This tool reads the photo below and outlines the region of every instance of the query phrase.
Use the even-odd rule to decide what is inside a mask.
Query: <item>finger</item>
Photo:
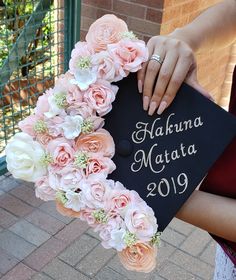
[[[147,66],[145,78],[144,82],[143,95],[143,102],[144,110],[147,110],[149,106],[150,101],[153,93],[153,89],[155,84],[156,78],[159,72],[161,65],[158,61],[153,60],[149,60],[148,66]],[[161,56],[159,57],[164,57],[164,53],[160,50],[156,49],[154,50],[154,54],[157,54]]]
[[[159,105],[161,100],[163,97],[167,87],[175,68],[178,58],[177,54],[168,52],[167,53],[164,60],[162,65],[161,65],[158,77],[156,83],[153,95],[151,101],[148,114],[152,115]]]
[[[159,107],[157,111],[158,115],[162,114],[165,109],[171,104],[175,97],[181,85],[185,79],[189,71],[191,65],[190,62],[184,59],[179,58],[176,64],[172,75],[168,85],[161,100]]]
[[[139,93],[142,93],[143,89],[144,82],[147,66],[149,61],[148,59],[148,61],[142,64],[142,68],[138,71],[137,75],[138,85],[138,89]],[[149,55],[149,60],[151,56],[153,52],[153,44],[151,40],[149,40],[147,44],[148,51]]]
[[[142,93],[143,92],[143,88],[145,76],[147,65],[148,65],[148,61],[144,63],[143,62],[142,67],[137,73],[138,89],[139,93]]]

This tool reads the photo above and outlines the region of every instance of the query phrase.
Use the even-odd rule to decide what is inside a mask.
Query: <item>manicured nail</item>
[[[156,110],[157,104],[156,102],[152,101],[150,105],[148,114],[151,115],[153,115],[154,111]]]
[[[149,103],[149,97],[148,96],[144,96],[143,99],[143,108],[146,112],[147,111]]]
[[[167,106],[167,102],[166,101],[162,101],[160,104],[158,109],[157,112],[158,115],[161,115],[166,108]]]
[[[140,80],[138,80],[138,89],[139,93],[142,93],[142,81]]]

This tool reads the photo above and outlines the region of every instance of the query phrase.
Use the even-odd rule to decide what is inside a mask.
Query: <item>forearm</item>
[[[229,198],[216,195],[196,190],[185,203],[177,213],[176,217],[184,221],[194,225],[207,231],[213,234],[226,239],[230,241],[236,242],[236,200]]]
[[[186,42],[194,51],[201,49],[214,49],[228,45],[232,43],[236,38],[236,0],[226,0],[208,9],[198,16],[197,18],[187,25],[181,28],[176,29],[175,31],[170,34],[175,37]]]

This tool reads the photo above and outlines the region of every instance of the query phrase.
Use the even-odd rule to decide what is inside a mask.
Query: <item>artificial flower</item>
[[[45,151],[42,146],[29,135],[23,132],[21,132],[14,135],[13,139],[7,144],[6,149],[6,158],[7,166],[8,170],[12,173],[15,178],[20,179],[31,182],[34,182],[45,175],[47,171],[46,166],[42,163],[45,153]]]

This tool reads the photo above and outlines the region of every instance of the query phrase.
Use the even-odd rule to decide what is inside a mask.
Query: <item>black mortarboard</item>
[[[112,134],[116,147],[116,151],[113,160],[116,165],[116,169],[109,178],[122,182],[126,188],[136,190],[140,195],[154,211],[157,218],[160,232],[164,230],[181,206],[199,184],[210,168],[236,134],[236,118],[186,84],[182,85],[172,105],[160,116],[156,114],[150,116],[143,110],[142,95],[138,93],[136,75],[131,73],[128,77],[117,83],[119,90],[111,112],[105,117],[105,128]]]

